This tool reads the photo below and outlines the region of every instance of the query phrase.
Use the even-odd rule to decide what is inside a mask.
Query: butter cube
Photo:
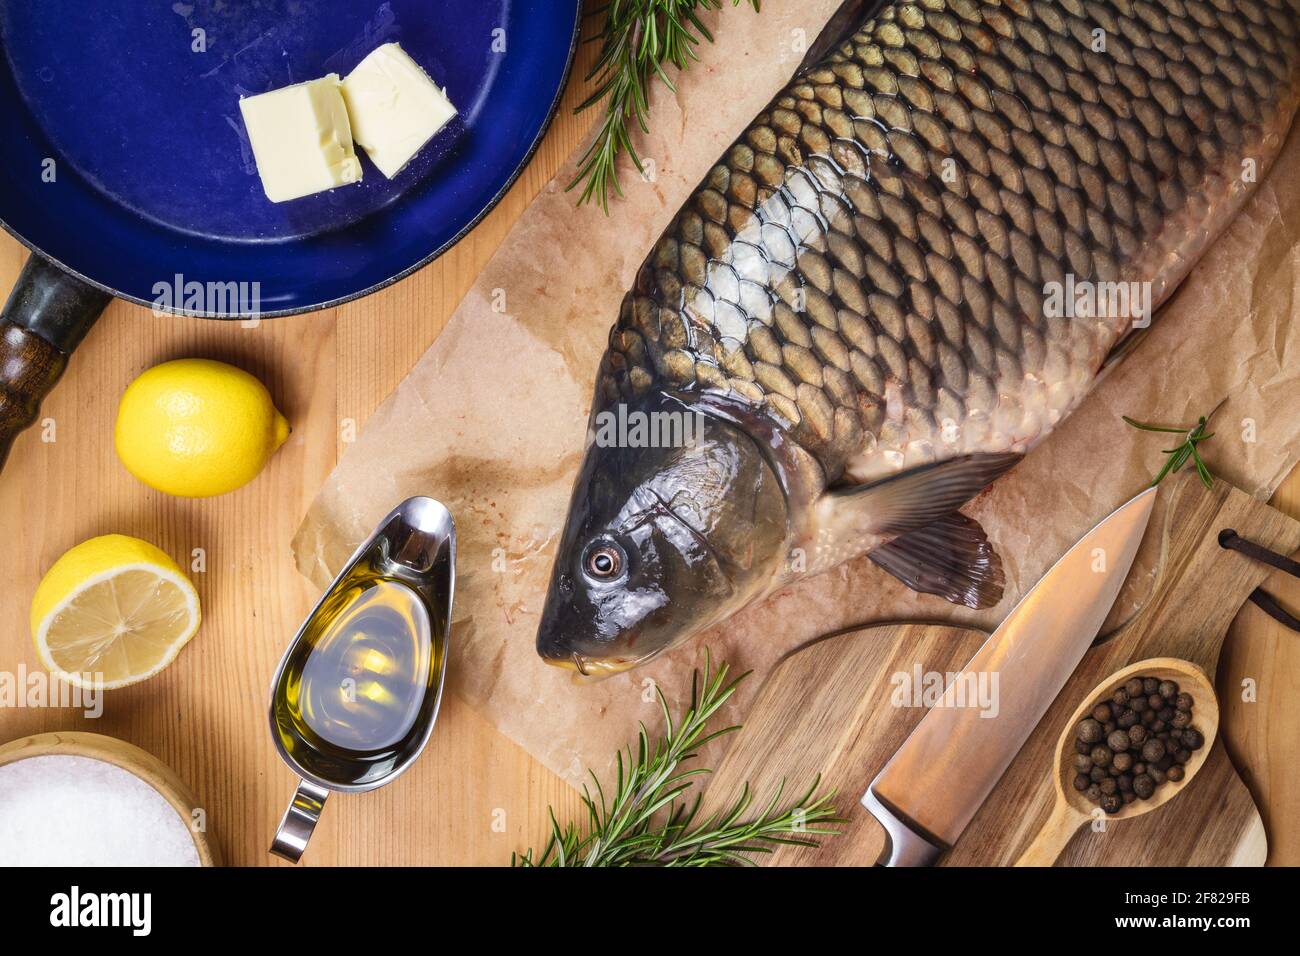
[[[267,198],[277,203],[298,198],[362,179],[362,170],[354,149],[351,127],[337,74],[240,99],[240,107]]]
[[[387,43],[374,50],[343,80],[342,89],[356,140],[386,177],[394,178],[415,155],[456,113],[456,109],[418,64],[396,43]]]

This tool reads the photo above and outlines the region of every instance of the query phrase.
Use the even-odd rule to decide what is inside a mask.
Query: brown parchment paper
[[[1291,321],[1300,286],[1300,137],[1292,136],[1274,172],[1177,293],[1132,355],[1101,381],[1087,401],[1018,467],[965,509],[982,523],[1003,557],[1009,582],[1001,605],[979,614],[909,591],[863,558],[791,586],[645,667],[596,684],[577,684],[568,673],[540,663],[533,646],[553,551],[581,455],[596,366],[623,295],[652,243],[711,164],[789,77],[839,0],[767,0],[760,15],[728,7],[701,62],[680,78],[676,96],[659,88],[653,102],[653,132],[641,140],[640,153],[654,165],[652,181],[625,171],[626,196],[607,217],[565,193],[574,157],[526,211],[431,348],[368,422],[314,502],[292,544],[299,569],[322,588],[385,513],[408,495],[432,495],[451,507],[459,532],[459,577],[448,683],[497,727],[558,773],[576,783],[590,766],[601,773],[642,722],[657,726],[656,682],[672,700],[684,700],[704,645],[738,670],[755,670],[722,717],[740,719],[766,671],[786,652],[824,633],[858,624],[895,619],[951,620],[991,628],[1052,562],[1097,519],[1140,489],[1160,465],[1168,437],[1141,433],[1122,424],[1120,414],[1173,423],[1191,422],[1226,398],[1214,421],[1216,436],[1202,449],[1219,475],[1265,498],[1295,464],[1300,423],[1300,325]]]

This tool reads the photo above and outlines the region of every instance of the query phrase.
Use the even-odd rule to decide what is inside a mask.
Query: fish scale
[[[1246,195],[1242,163],[1253,160],[1261,177],[1275,154],[1296,106],[1300,60],[1300,0],[1017,0],[927,0],[887,6],[827,58],[796,76],[713,167],[650,253],[622,307],[599,373],[595,411],[659,388],[727,394],[760,408],[820,462],[827,484],[871,481],[919,465],[973,453],[1024,452],[1082,400],[1111,349],[1129,332],[1131,314],[1065,318],[1045,309],[1046,283],[1150,282],[1152,306],[1165,300]]]

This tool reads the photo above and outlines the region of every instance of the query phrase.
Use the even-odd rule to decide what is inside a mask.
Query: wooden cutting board
[[[1194,662],[1213,678],[1227,627],[1250,593],[1269,575],[1269,567],[1219,545],[1219,532],[1227,528],[1271,550],[1289,554],[1300,548],[1300,523],[1220,480],[1208,491],[1188,474],[1167,484],[1114,617],[1123,618],[1127,607],[1140,607],[1089,651],[943,865],[1009,865],[1019,857],[1045,820],[1053,803],[1052,756],[1057,739],[1074,708],[1103,678],[1131,662],[1159,656],[1178,657]],[[837,792],[836,806],[849,821],[820,848],[784,847],[759,861],[771,865],[867,865],[875,863],[886,843],[884,830],[857,801],[871,780],[923,716],[925,708],[895,701],[897,673],[958,672],[987,636],[979,631],[937,624],[894,623],[833,634],[798,649],[774,668],[705,793],[703,812],[711,812],[734,800],[747,780],[759,801],[784,781],[788,792],[803,792],[817,775]],[[1058,865],[1262,865],[1268,847],[1260,815],[1218,738],[1206,763],[1175,800],[1136,819],[1113,822],[1101,832],[1083,827],[1059,858]]]

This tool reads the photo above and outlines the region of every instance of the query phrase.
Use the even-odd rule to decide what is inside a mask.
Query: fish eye
[[[583,560],[583,566],[586,573],[593,578],[600,580],[608,580],[618,577],[622,572],[625,562],[623,551],[617,544],[607,541],[600,541],[589,548]]]

